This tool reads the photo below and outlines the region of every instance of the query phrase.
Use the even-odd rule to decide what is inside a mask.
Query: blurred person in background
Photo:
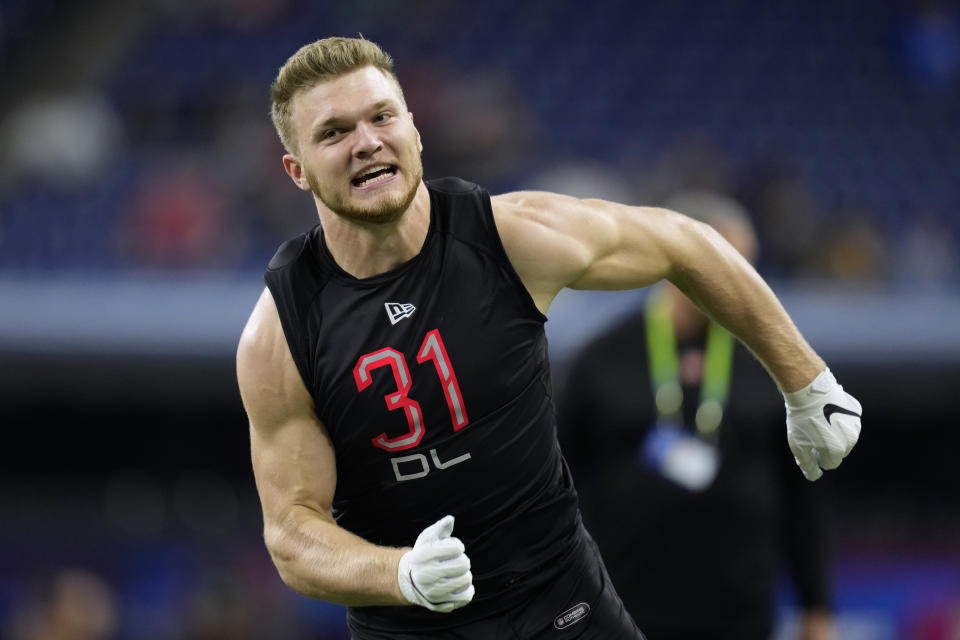
[[[410,65],[412,73],[404,75],[404,93],[410,107],[417,115],[417,128],[423,137],[431,141],[429,152],[423,158],[425,174],[441,171],[446,175],[467,175],[482,184],[511,184],[522,168],[531,164],[531,151],[541,146],[537,139],[538,125],[525,104],[520,91],[511,75],[503,72],[467,73],[447,68],[431,60]]]
[[[818,233],[818,221],[823,218],[820,205],[809,183],[796,168],[778,154],[767,152],[749,163],[742,173],[744,177],[737,190],[737,198],[754,216],[759,243],[763,248],[758,269],[771,277],[808,277],[816,271],[814,256],[818,255],[823,235]]]
[[[666,283],[650,292],[645,306],[595,338],[575,357],[564,390],[558,397],[560,443],[576,482],[585,524],[593,534],[628,611],[651,638],[667,640],[696,639],[767,640],[773,631],[773,598],[780,560],[786,560],[803,613],[801,623],[803,640],[827,640],[831,635],[825,530],[816,488],[795,473],[794,462],[777,429],[783,410],[773,386],[751,354],[701,312],[678,288]],[[745,209],[732,198],[705,191],[689,191],[671,198],[665,206],[711,225],[749,261],[757,255],[756,235]]]
[[[283,65],[272,88],[274,122],[286,149],[282,165],[297,187],[312,194],[321,224],[280,247],[264,274],[267,284],[241,337],[237,358],[238,380],[249,420],[253,468],[263,511],[266,545],[284,582],[305,595],[348,605],[348,623],[355,639],[555,637],[557,630],[575,626],[572,638],[643,638],[612,586],[594,543],[582,525],[572,481],[558,447],[543,323],[552,300],[561,289],[635,289],[668,279],[753,350],[783,392],[787,405],[787,440],[802,473],[812,481],[839,465],[860,436],[860,404],[842,389],[747,261],[711,228],[673,211],[537,192],[515,192],[491,197],[482,187],[454,177],[423,182],[421,140],[387,54],[364,39],[329,38],[304,46]]]
[[[874,213],[861,207],[849,205],[839,207],[830,213],[829,219],[836,221],[828,239],[824,238],[813,255],[812,274],[825,280],[861,284],[880,283],[890,278],[890,270],[895,261],[890,258],[893,254]]]
[[[960,271],[960,257],[956,235],[942,221],[941,217],[923,211],[912,219],[904,232],[899,235],[898,244],[894,253],[896,266],[892,269],[899,283],[913,288],[926,289],[945,288],[949,283],[957,282]]]
[[[84,569],[62,569],[39,583],[31,599],[11,615],[11,627],[8,631],[10,640],[109,640],[116,637],[119,625],[119,615],[116,597],[112,588],[101,576]]]

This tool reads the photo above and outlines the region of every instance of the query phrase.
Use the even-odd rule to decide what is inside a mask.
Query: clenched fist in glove
[[[438,612],[449,612],[466,605],[472,600],[475,590],[473,585],[469,559],[465,553],[465,547],[459,539],[451,536],[454,525],[454,517],[449,515],[421,531],[413,548],[401,557],[398,568],[398,578],[401,591],[410,602]]]
[[[797,391],[783,394],[785,398],[788,443],[798,465],[807,479],[812,481],[822,477],[822,469],[828,470],[836,468],[856,443],[860,434],[862,409],[859,402],[843,390],[830,371],[826,369],[807,386]]]

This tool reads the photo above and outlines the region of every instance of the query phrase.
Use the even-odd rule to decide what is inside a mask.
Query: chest
[[[315,301],[311,320],[314,325],[313,358],[315,371],[313,392],[318,414],[330,433],[339,457],[353,461],[433,447],[469,433],[476,424],[486,421],[533,381],[545,356],[542,321],[529,312],[530,305],[498,263],[482,250],[448,238],[439,238],[401,273],[371,282],[330,281]]]

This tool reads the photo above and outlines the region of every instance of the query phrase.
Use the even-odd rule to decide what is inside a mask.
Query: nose
[[[369,158],[382,149],[383,145],[375,129],[367,123],[359,123],[354,132],[354,147],[353,152],[356,157],[364,159]]]

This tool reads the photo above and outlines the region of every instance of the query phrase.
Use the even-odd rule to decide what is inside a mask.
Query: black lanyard
[[[658,288],[649,295],[646,302],[646,332],[649,372],[657,410],[660,421],[682,423],[683,392],[680,384],[677,346],[672,317],[673,304],[664,288]],[[721,422],[728,397],[732,366],[734,341],[730,333],[710,320],[708,330],[700,389],[700,400],[695,419],[696,430],[703,436],[715,437]]]

